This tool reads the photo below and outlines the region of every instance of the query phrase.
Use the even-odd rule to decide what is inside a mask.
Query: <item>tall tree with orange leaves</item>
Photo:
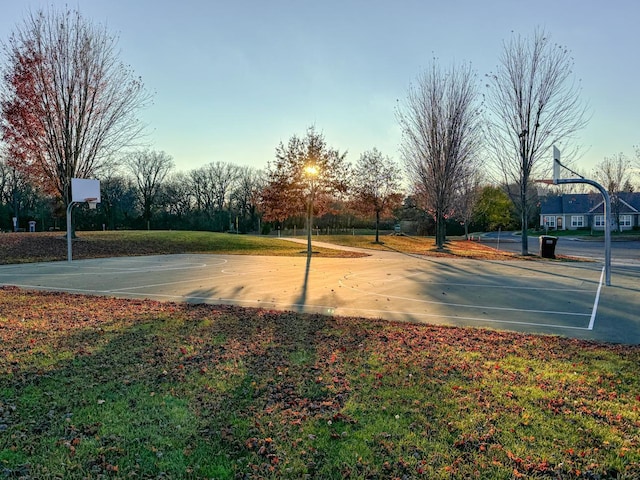
[[[151,100],[140,79],[118,59],[117,38],[85,18],[77,11],[52,9],[29,14],[21,25],[17,27],[9,39],[5,49],[7,57],[2,70],[0,133],[7,148],[9,164],[26,174],[45,191],[61,197],[67,206],[71,198],[70,186],[72,178],[87,178],[98,174],[105,164],[114,161],[116,154],[139,138],[143,128],[136,116],[137,111]]]

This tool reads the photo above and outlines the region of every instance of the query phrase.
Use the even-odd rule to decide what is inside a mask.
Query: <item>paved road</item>
[[[219,255],[176,255],[101,259],[0,266],[0,284],[20,286],[27,289],[42,289],[133,298],[149,298],[169,301],[219,303],[336,315],[376,317],[393,320],[506,329],[528,332],[555,334],[587,339],[636,344],[640,344],[640,319],[638,314],[640,265],[617,266],[612,271],[613,286],[602,286],[602,265],[597,262],[575,263],[543,261],[484,261],[427,257],[388,252],[369,252],[371,256],[351,259],[266,257]]]
[[[604,261],[604,240],[585,240],[578,237],[558,237],[558,241],[556,247],[556,254],[582,257],[600,261]],[[612,263],[617,264],[636,263],[640,264],[640,240],[626,241],[617,241],[613,240],[611,244],[612,252]],[[520,235],[514,232],[504,232],[499,235],[497,232],[491,232],[483,237],[484,241],[501,250],[518,253],[521,253],[521,239]],[[539,236],[529,236],[529,253],[539,253]]]

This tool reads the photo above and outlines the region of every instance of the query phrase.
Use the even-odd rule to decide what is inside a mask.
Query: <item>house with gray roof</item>
[[[540,204],[540,226],[545,229],[556,230],[575,230],[580,229],[603,230],[605,226],[604,213],[604,200],[599,192],[591,194],[566,194],[542,197]],[[624,231],[640,227],[640,192],[622,192],[611,197],[612,210],[611,229]]]

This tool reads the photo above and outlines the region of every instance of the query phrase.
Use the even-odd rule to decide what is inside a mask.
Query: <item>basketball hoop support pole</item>
[[[72,201],[69,204],[66,210],[66,219],[67,227],[66,231],[67,241],[67,252],[68,262],[72,261],[72,220],[71,216],[72,214],[72,210],[76,203]]]
[[[593,186],[599,190],[603,197],[605,204],[604,214],[605,246],[605,284],[609,287],[611,284],[611,234],[609,222],[612,216],[610,197],[606,189],[598,183],[592,180],[580,178],[581,179],[573,178],[566,179],[558,178],[554,178],[553,183],[558,184],[585,183]]]

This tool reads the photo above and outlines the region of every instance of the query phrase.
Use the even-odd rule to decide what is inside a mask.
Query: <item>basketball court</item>
[[[347,316],[379,317],[383,319],[515,330],[530,333],[545,333],[587,339],[636,344],[640,343],[640,319],[637,312],[640,290],[637,280],[640,270],[639,265],[615,265],[612,286],[604,286],[602,263],[535,261],[485,261],[415,256],[392,252],[369,252],[370,257],[341,259],[323,258],[258,257],[235,255],[179,255],[115,258],[0,266],[0,285],[15,285],[25,289],[43,289],[85,294],[199,303],[224,303],[252,307]]]
[[[256,257],[236,255],[198,255],[194,254],[81,260],[72,261],[72,245],[68,240],[68,262],[56,262],[0,266],[0,285],[13,285],[26,289],[43,289],[85,294],[199,303],[224,303],[252,307],[346,316],[362,316],[405,321],[516,330],[522,332],[555,334],[586,339],[635,344],[640,344],[639,284],[640,265],[633,263],[611,266],[609,232],[606,233],[604,266],[601,262],[485,261],[429,257],[390,252],[365,251],[369,256],[361,258],[326,258]],[[71,216],[73,204],[85,202],[94,207],[100,200],[100,182],[89,179],[72,179],[73,198],[67,210],[67,231],[71,231]],[[561,179],[560,153],[554,146],[553,179],[542,182],[554,184],[581,182],[596,184],[588,179]]]

